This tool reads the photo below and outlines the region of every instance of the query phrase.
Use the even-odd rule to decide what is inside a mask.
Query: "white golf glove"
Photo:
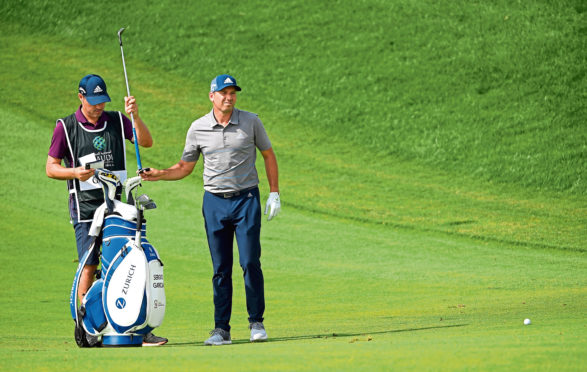
[[[269,196],[266,203],[265,212],[264,214],[266,215],[269,213],[267,220],[269,221],[275,217],[276,217],[280,210],[280,200],[279,193],[277,192],[270,192]]]

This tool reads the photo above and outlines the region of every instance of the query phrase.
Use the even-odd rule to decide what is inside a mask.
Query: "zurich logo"
[[[121,297],[116,300],[115,304],[118,309],[122,309],[126,306],[126,302],[124,298]]]
[[[100,136],[96,136],[93,141],[93,144],[96,149],[100,151],[104,150],[106,146],[106,142],[104,138]]]

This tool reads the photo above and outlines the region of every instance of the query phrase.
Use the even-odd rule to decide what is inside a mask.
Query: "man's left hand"
[[[276,217],[280,210],[280,197],[278,192],[270,192],[268,199],[266,203],[265,213],[263,214],[267,215],[269,213],[267,220],[269,221],[275,217]]]

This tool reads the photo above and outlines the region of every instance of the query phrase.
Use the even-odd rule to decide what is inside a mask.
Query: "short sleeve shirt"
[[[259,182],[257,171],[255,165],[257,148],[262,152],[271,148],[271,143],[260,119],[256,114],[234,108],[228,125],[224,127],[218,123],[214,116],[213,111],[193,122],[187,132],[186,141],[182,157],[182,161],[196,162],[202,154],[204,161],[203,181],[205,190],[214,193],[233,192],[255,187]]]

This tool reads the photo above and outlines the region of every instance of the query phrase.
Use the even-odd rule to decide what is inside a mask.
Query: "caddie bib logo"
[[[93,140],[93,146],[99,151],[103,151],[106,147],[106,141],[103,137],[99,136],[96,136]]]

